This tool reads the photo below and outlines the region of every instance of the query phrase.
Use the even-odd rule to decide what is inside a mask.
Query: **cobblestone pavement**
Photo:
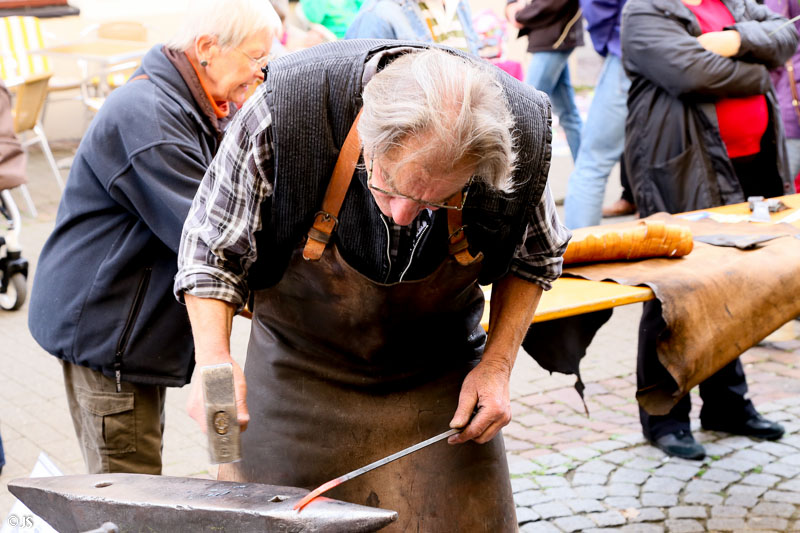
[[[660,532],[729,531],[800,531],[800,401],[800,370],[794,367],[800,353],[799,323],[791,322],[774,336],[774,342],[751,349],[743,355],[753,400],[762,413],[785,424],[788,435],[774,444],[695,429],[695,436],[706,445],[709,456],[703,463],[670,459],[642,441],[635,400],[635,344],[641,304],[617,308],[612,318],[599,332],[582,364],[589,417],[573,387],[574,377],[546,373],[521,351],[511,382],[514,421],[504,430],[521,532],[623,531]],[[59,364],[35,344],[26,327],[27,304],[21,311],[0,314],[0,429],[5,447],[7,464],[0,477],[0,520],[15,501],[4,486],[10,479],[27,476],[43,450],[66,475],[84,472],[65,399]],[[164,474],[180,476],[215,477],[215,468],[207,463],[204,437],[183,410],[189,388],[171,389],[167,395]],[[31,158],[31,191],[40,212],[38,219],[25,217],[22,236],[23,255],[35,266],[37,255],[53,224],[58,195],[39,158]],[[239,359],[244,355],[249,326],[245,319],[235,319],[232,349]],[[554,162],[553,182],[556,195],[563,190],[569,164],[558,160]],[[613,199],[620,189],[611,188],[607,197]]]
[[[632,367],[626,375],[588,380],[586,393],[590,415],[587,419],[577,395],[571,387],[554,388],[514,398],[515,420],[504,430],[521,532],[623,531],[649,533],[669,532],[682,533],[709,531],[800,531],[800,435],[799,374],[794,365],[798,358],[797,322],[792,322],[779,332],[783,340],[749,350],[742,356],[747,370],[751,396],[760,412],[769,418],[783,422],[788,434],[778,442],[767,442],[701,430],[697,425],[699,397],[694,403],[693,430],[697,439],[704,443],[708,456],[703,462],[669,458],[642,439],[634,397],[635,381]],[[593,375],[601,369],[591,368],[592,353],[584,373]],[[629,309],[620,309],[615,313],[633,316]]]

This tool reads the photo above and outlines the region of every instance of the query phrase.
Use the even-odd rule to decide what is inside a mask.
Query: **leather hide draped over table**
[[[691,389],[788,321],[800,315],[800,238],[800,229],[788,224],[719,223],[708,219],[693,222],[659,212],[648,219],[690,226],[694,236],[716,234],[751,235],[783,235],[749,250],[711,245],[695,241],[693,251],[683,258],[663,258],[590,264],[565,267],[564,275],[600,281],[608,280],[627,285],[645,285],[651,288],[661,303],[667,330],[659,337],[657,348],[659,359],[674,379],[637,392],[637,400],[650,414],[665,414]],[[610,316],[610,310],[531,325],[523,347],[547,370],[577,374],[576,388],[582,393],[578,364],[595,332]],[[585,229],[574,232],[599,231],[636,225],[638,221]]]

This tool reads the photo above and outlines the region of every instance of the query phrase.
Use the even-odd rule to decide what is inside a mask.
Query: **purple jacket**
[[[580,0],[580,4],[583,11],[583,16],[587,23],[587,29],[590,34],[594,48],[600,55],[605,56],[609,53],[621,58],[620,31],[622,10],[627,0]]]
[[[792,96],[788,71],[784,66],[771,71],[772,81],[775,87],[781,111],[781,115],[787,138],[800,138],[800,120],[792,105]],[[765,0],[765,5],[777,13],[789,19],[800,15],[800,4],[795,0]],[[791,59],[794,69],[794,77],[800,87],[800,45]],[[800,21],[794,21],[795,26],[800,33]]]

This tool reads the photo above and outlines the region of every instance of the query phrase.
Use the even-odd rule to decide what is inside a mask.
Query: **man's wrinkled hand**
[[[246,431],[250,419],[246,399],[247,388],[246,383],[242,369],[236,362],[232,360],[226,361],[231,363],[233,368],[234,386],[234,391],[236,400],[237,414],[237,421],[240,427],[240,431]],[[195,377],[192,381],[189,397],[188,396],[186,407],[188,413],[198,424],[204,433],[207,432],[207,428],[205,406],[199,369],[199,365],[195,370]]]
[[[511,409],[509,391],[510,367],[484,360],[475,367],[466,377],[462,385],[459,397],[459,402],[454,416],[450,423],[451,428],[465,428],[460,433],[452,436],[447,440],[451,444],[457,444],[472,440],[482,444],[491,440],[511,419]],[[474,416],[469,420],[474,411]]]

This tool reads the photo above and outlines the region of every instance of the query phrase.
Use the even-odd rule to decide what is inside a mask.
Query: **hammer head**
[[[100,474],[16,479],[8,483],[9,490],[29,508],[61,533],[76,533],[89,530],[106,521],[114,522],[121,531],[139,531],[173,533],[194,533],[204,531],[246,533],[280,532],[285,533],[371,532],[379,530],[397,519],[397,512],[322,498],[313,501],[301,512],[293,511],[293,505],[309,491],[292,487],[137,474]]]
[[[240,429],[238,424],[232,364],[228,363],[200,367],[200,376],[204,399],[209,453],[211,463],[217,464],[234,462],[241,460],[241,452]]]

